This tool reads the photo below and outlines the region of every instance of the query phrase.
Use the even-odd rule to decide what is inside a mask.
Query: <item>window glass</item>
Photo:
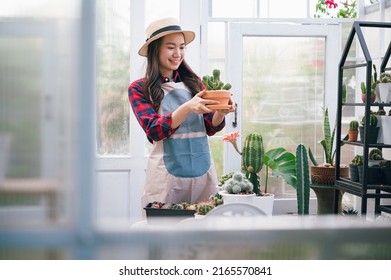
[[[231,18],[240,17],[245,17],[249,18],[253,17],[257,17],[256,11],[256,7],[257,1],[255,0],[243,0],[239,1],[235,0],[211,0],[211,13],[212,17],[233,17]]]
[[[324,137],[321,129],[323,98],[324,92],[325,38],[271,37],[245,37],[243,41],[243,85],[242,126],[243,136],[253,132],[258,132],[262,134],[264,143],[265,151],[278,147],[282,147],[295,154],[297,145],[302,143],[307,147],[311,147],[318,158],[323,158],[323,149],[315,143]],[[268,191],[280,195],[296,194],[295,190],[280,179],[269,176]]]
[[[97,84],[97,153],[100,155],[125,155],[129,154],[129,103],[127,100],[127,88],[126,86],[129,82],[129,69],[130,23],[129,12],[130,6],[129,1],[116,1],[98,0],[97,5],[97,74],[96,80]]]

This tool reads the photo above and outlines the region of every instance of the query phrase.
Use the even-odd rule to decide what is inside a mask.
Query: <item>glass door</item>
[[[297,145],[301,143],[315,151],[317,157],[323,158],[322,148],[318,143],[322,138],[322,119],[324,106],[335,107],[337,86],[336,80],[338,60],[339,50],[335,51],[335,46],[339,46],[338,37],[338,25],[332,26],[293,24],[243,23],[230,23],[229,32],[228,62],[235,100],[238,105],[237,128],[232,127],[232,131],[238,131],[242,134],[241,141],[251,132],[260,133],[263,137],[265,151],[275,148],[281,147],[295,154]],[[278,197],[294,197],[296,193],[294,188],[286,184],[284,180],[269,176],[268,191],[274,193]],[[238,170],[240,166],[240,156],[232,149],[228,149],[226,163],[227,170]],[[261,185],[264,184],[265,167],[261,172]],[[336,115],[330,113],[331,118]]]

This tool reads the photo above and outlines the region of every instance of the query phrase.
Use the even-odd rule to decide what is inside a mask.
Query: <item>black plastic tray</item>
[[[150,217],[183,217],[187,218],[188,217],[194,217],[196,212],[195,210],[174,209],[169,209],[153,208],[151,207],[152,203],[150,203],[143,209],[145,209],[147,218]]]

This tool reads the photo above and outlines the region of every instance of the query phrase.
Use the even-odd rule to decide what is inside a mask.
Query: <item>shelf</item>
[[[342,130],[343,106],[360,107],[364,107],[366,119],[366,125],[368,125],[369,115],[373,107],[391,107],[391,103],[370,103],[369,96],[366,95],[365,102],[347,103],[342,103],[343,81],[344,77],[343,73],[344,69],[349,69],[363,67],[366,71],[365,82],[366,90],[366,94],[370,94],[372,83],[372,73],[373,63],[372,58],[362,31],[362,27],[371,27],[391,29],[391,23],[379,22],[369,22],[355,21],[348,37],[346,45],[343,51],[339,65],[338,74],[338,92],[337,115],[337,124],[336,135],[343,135]],[[375,148],[384,149],[391,148],[391,144],[378,143],[374,144],[366,143],[362,143],[361,141],[353,142],[346,141],[339,139],[336,144],[336,158],[337,174],[340,174],[341,154],[344,149],[341,148],[342,144],[361,147],[362,151],[364,166],[363,170],[364,182],[354,182],[346,178],[338,178],[335,182],[335,195],[338,199],[339,191],[346,192],[361,197],[361,214],[366,214],[368,199],[375,199],[375,211],[377,215],[383,212],[391,213],[391,205],[381,205],[381,199],[385,199],[391,198],[391,185],[377,185],[367,184],[366,176],[368,171],[368,160],[370,149]],[[359,43],[365,59],[365,63],[361,63],[353,65],[345,65],[350,50],[355,37]],[[383,57],[382,58],[380,66],[378,70],[380,74],[390,69],[386,67],[391,55],[391,40]],[[334,213],[338,213],[335,201]]]
[[[375,144],[368,144],[368,147],[371,148],[391,148],[391,145],[389,144],[377,143]],[[346,141],[342,140],[344,141],[341,141],[342,143],[350,145],[359,146],[364,147],[364,143],[362,143],[359,141],[352,142]]]

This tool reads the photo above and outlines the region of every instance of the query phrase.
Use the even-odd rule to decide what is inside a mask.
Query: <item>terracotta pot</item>
[[[211,90],[209,91],[205,91],[204,96],[203,94],[202,98],[207,99],[219,101],[219,104],[213,105],[208,105],[205,107],[208,107],[210,109],[228,109],[230,108],[229,101],[232,94],[230,91],[224,90]]]
[[[376,95],[375,94],[371,94],[370,99],[370,103],[374,103],[376,99]],[[361,97],[363,102],[365,103],[366,101],[366,94],[362,94]]]
[[[335,167],[312,166],[310,167],[311,175],[311,182],[312,184],[323,185],[334,185],[335,181]],[[340,176],[345,178],[349,177],[349,167],[341,167],[340,170]]]
[[[349,130],[348,133],[349,138],[348,141],[351,142],[356,142],[358,138],[358,130],[355,131]]]

